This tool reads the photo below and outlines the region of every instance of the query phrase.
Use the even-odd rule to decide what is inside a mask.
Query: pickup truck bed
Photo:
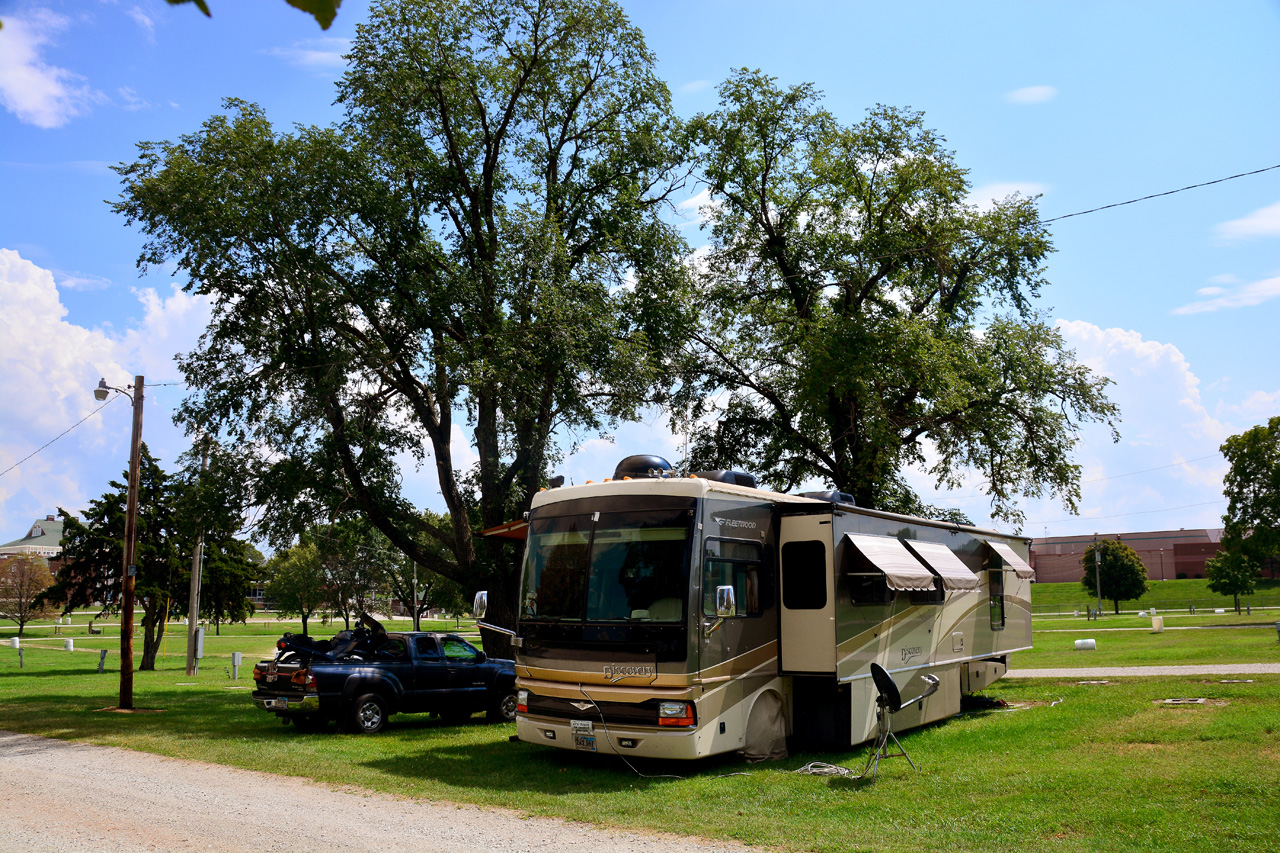
[[[388,633],[382,631],[356,643],[316,643],[287,635],[277,646],[282,649],[275,659],[261,661],[254,669],[254,704],[303,729],[317,728],[334,719],[347,731],[372,734],[382,729],[390,715],[397,713],[436,713],[449,722],[461,722],[477,711],[485,711],[491,720],[509,721],[515,718],[515,674],[513,661],[487,659],[485,654],[455,634],[431,632]]]

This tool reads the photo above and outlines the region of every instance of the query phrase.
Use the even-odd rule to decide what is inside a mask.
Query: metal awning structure
[[[877,568],[884,574],[889,588],[900,591],[932,591],[936,590],[935,577],[897,538],[846,533],[845,538]]]
[[[480,535],[486,537],[494,537],[518,541],[525,541],[528,534],[528,521],[516,520],[480,531]]]
[[[1008,545],[1002,542],[986,540],[990,548],[1000,557],[1006,568],[1014,570],[1018,578],[1031,579],[1034,575],[1032,568]]]
[[[979,579],[955,554],[950,548],[941,543],[904,540],[903,544],[941,577],[945,589],[962,591],[977,590],[980,585]]]

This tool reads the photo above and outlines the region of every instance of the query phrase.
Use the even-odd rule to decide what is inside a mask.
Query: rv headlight
[[[694,711],[691,703],[683,702],[660,702],[658,709],[658,725],[663,726],[694,726]]]

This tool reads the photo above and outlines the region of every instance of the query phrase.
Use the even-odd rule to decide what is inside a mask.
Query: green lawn
[[[1251,684],[1224,684],[1217,678],[1123,678],[1105,686],[1077,685],[1076,680],[1004,679],[985,694],[1011,703],[1009,710],[972,713],[901,736],[922,770],[918,774],[900,759],[888,761],[874,785],[792,773],[812,759],[860,768],[865,746],[845,753],[796,755],[782,762],[748,765],[731,756],[691,763],[639,765],[644,774],[675,774],[683,779],[640,778],[618,760],[509,742],[512,725],[447,726],[426,716],[399,717],[377,738],[336,733],[301,734],[250,705],[249,663],[271,652],[278,634],[301,625],[273,621],[224,627],[222,637],[209,636],[200,675],[184,676],[184,626],[175,625],[157,672],[135,673],[135,705],[146,713],[124,714],[102,710],[117,703],[119,628],[91,638],[75,622],[56,637],[50,627],[30,629],[23,641],[26,669],[19,669],[17,651],[0,644],[0,728],[202,760],[403,795],[507,807],[600,825],[704,835],[791,850],[1134,851],[1271,851],[1280,849],[1280,675],[1254,676]],[[1014,667],[1087,666],[1110,664],[1280,661],[1280,647],[1270,617],[1200,614],[1166,621],[1191,629],[1151,634],[1149,618],[1036,619],[1035,651],[1015,655]],[[1206,705],[1164,708],[1158,699],[1206,697]],[[239,682],[228,677],[232,651],[246,653]],[[1094,636],[1098,652],[1074,652],[1073,640]],[[105,675],[96,675],[98,647],[110,648]],[[76,640],[76,652],[61,651],[66,631]],[[341,626],[314,626],[312,632],[325,637]]]
[[[1137,601],[1121,601],[1121,609],[1131,611],[1148,610],[1152,607],[1169,610],[1187,610],[1193,605],[1199,610],[1219,608],[1234,608],[1234,600],[1229,596],[1221,596],[1209,591],[1207,587],[1208,581],[1203,579],[1151,581],[1148,593]],[[1088,593],[1079,582],[1069,583],[1038,583],[1031,586],[1033,613],[1038,614],[1056,613],[1069,615],[1078,609],[1082,614],[1089,608],[1096,606],[1096,598]],[[1241,598],[1242,609],[1247,603],[1254,607],[1280,607],[1280,580],[1263,579],[1258,582],[1255,595]],[[1113,610],[1113,602],[1103,599],[1104,614]]]
[[[100,710],[115,704],[118,682],[114,670],[100,676],[85,667],[97,657],[28,648],[26,670],[17,670],[16,651],[0,647],[0,721],[4,729],[135,749],[410,796],[500,806],[600,825],[697,834],[792,850],[1131,851],[1269,851],[1280,849],[1280,811],[1275,794],[1280,781],[1280,676],[1256,676],[1251,684],[1222,684],[1216,679],[1120,679],[1108,686],[1080,686],[1073,681],[999,681],[986,695],[1010,702],[1010,710],[973,713],[901,736],[922,769],[917,774],[901,759],[887,761],[874,785],[792,773],[811,759],[859,767],[866,748],[841,753],[796,755],[782,762],[749,765],[731,757],[692,763],[639,765],[646,774],[676,774],[684,779],[640,778],[618,760],[509,742],[512,725],[447,726],[426,717],[397,717],[382,735],[366,738],[336,733],[301,734],[250,706],[246,678],[233,684],[220,669],[207,667],[196,678],[185,678],[180,668],[135,674],[135,705],[152,713],[123,714]],[[1204,696],[1205,706],[1163,707],[1161,698]]]

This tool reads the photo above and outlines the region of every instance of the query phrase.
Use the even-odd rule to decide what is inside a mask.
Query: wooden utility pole
[[[130,467],[125,528],[122,593],[121,642],[121,664],[118,708],[130,711],[133,707],[133,620],[137,541],[137,510],[140,474],[141,439],[143,420],[144,387],[145,381],[143,375],[137,375],[134,380],[132,400],[133,412]]]
[[[186,666],[186,676],[195,675],[196,668],[197,634],[200,609],[200,599],[203,558],[203,527],[198,532],[193,553],[189,594]],[[203,486],[203,475],[207,471],[208,459],[208,441],[206,437],[202,455],[201,480],[198,488]],[[198,520],[202,523],[202,518]]]

